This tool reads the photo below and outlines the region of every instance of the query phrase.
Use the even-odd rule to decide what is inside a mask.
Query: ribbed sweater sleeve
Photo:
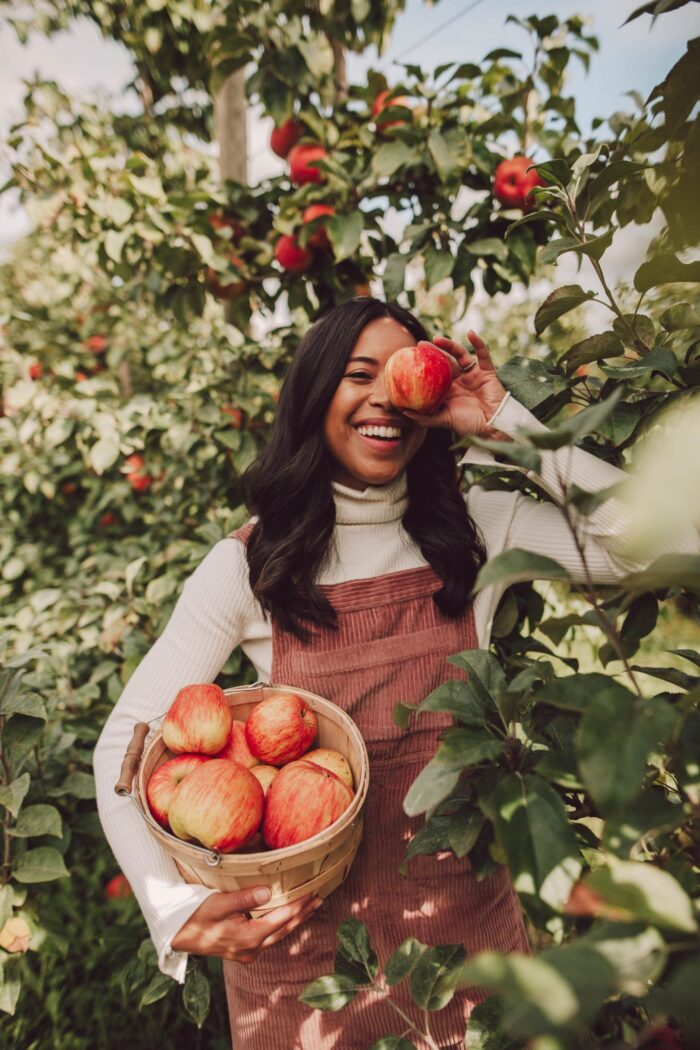
[[[490,558],[509,548],[519,548],[554,559],[566,568],[575,581],[584,582],[588,574],[594,583],[613,583],[632,572],[642,570],[657,557],[669,553],[697,554],[700,538],[693,528],[680,535],[667,535],[659,546],[642,554],[630,544],[631,510],[620,496],[610,497],[594,513],[584,516],[570,506],[568,513],[577,535],[577,542],[561,508],[566,492],[573,485],[592,494],[624,482],[628,474],[577,447],[568,446],[555,451],[542,451],[540,472],[526,472],[552,499],[555,503],[537,501],[521,494],[472,488],[467,497],[468,506],[483,534]],[[512,437],[519,429],[542,430],[547,428],[529,411],[508,394],[490,421],[495,428]],[[509,584],[532,578],[532,574],[524,571],[487,588],[477,596],[479,637],[481,646],[487,644],[494,612],[502,594]],[[485,458],[467,453],[462,462]]]
[[[131,800],[116,796],[113,789],[135,724],[140,721],[150,722],[164,714],[180,688],[187,684],[213,681],[244,634],[252,611],[243,544],[229,539],[218,542],[188,579],[165,630],[135,670],[102,731],[94,755],[98,810],[105,833],[119,864],[131,884],[150,930],[162,970],[180,982],[184,981],[187,955],[170,951],[170,942],[177,931],[213,890],[184,883],[173,862],[151,836]]]

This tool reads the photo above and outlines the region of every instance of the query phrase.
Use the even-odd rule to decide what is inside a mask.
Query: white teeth
[[[371,426],[361,426],[357,427],[358,433],[363,436],[384,438],[391,439],[396,439],[401,437],[401,429],[397,427],[369,425]]]

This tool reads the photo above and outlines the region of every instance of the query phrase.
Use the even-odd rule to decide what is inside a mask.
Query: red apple
[[[225,273],[220,273],[211,267],[207,267],[206,275],[207,285],[212,294],[221,301],[232,301],[242,296],[248,288],[246,280],[229,280],[229,275]],[[243,265],[242,260],[234,253],[229,256],[231,264],[236,270]],[[221,277],[226,278],[226,283],[222,282]]]
[[[239,763],[220,759],[211,759],[185,777],[177,788],[171,801],[168,815],[173,833],[185,841],[195,839],[208,848],[220,852],[230,852],[249,841],[259,829],[263,817],[264,792],[256,777]]]
[[[109,880],[105,886],[105,895],[107,899],[122,899],[127,898],[132,895],[132,889],[126,877],[122,874],[118,874]]]
[[[147,798],[149,807],[154,818],[165,828],[169,830],[168,811],[175,790],[183,778],[210,759],[204,755],[198,754],[182,754],[167,761],[157,768],[150,778],[147,787]]]
[[[99,524],[101,528],[108,528],[115,524],[117,520],[117,516],[112,512],[107,512],[99,518]]]
[[[250,751],[246,739],[244,723],[233,718],[228,738],[223,748],[213,757],[236,761],[248,769],[258,764],[258,760]]]
[[[244,226],[240,223],[236,217],[223,211],[218,211],[213,213],[209,217],[210,226],[217,232],[231,230],[231,236],[226,238],[229,242],[237,239],[244,235],[246,231]]]
[[[266,796],[272,782],[280,771],[275,766],[260,764],[251,767],[251,772],[260,783]]]
[[[306,753],[305,760],[331,771],[348,786],[352,791],[353,788],[353,776],[351,768],[347,759],[342,753],[334,749],[326,748],[318,748]]]
[[[545,182],[534,168],[528,171],[532,164],[530,159],[521,155],[501,161],[496,168],[494,175],[493,192],[496,199],[506,206],[527,209],[531,208],[535,202],[532,192],[535,187],[546,186]]]
[[[319,183],[326,180],[326,174],[317,167],[310,166],[312,163],[326,158],[327,154],[326,150],[318,144],[301,144],[293,147],[288,156],[290,168],[290,180],[297,185],[303,185],[307,183]]]
[[[404,96],[388,97],[391,93],[391,89],[387,89],[379,93],[375,98],[372,107],[372,117],[377,118],[381,112],[385,109],[397,106],[408,107],[408,98]],[[392,120],[377,121],[377,130],[382,134],[392,127],[405,125],[407,121],[399,119]]]
[[[275,127],[271,133],[270,146],[275,153],[282,158],[286,158],[292,148],[296,145],[304,130],[303,125],[291,117],[283,124]]]
[[[151,475],[144,471],[144,459],[139,453],[133,453],[125,460],[125,471],[128,483],[134,491],[146,491],[151,486],[153,479]]]
[[[101,334],[97,334],[84,339],[84,346],[91,352],[95,354],[102,354],[106,350],[107,344],[107,339],[105,335]]]
[[[231,729],[232,713],[222,689],[214,684],[192,684],[184,687],[179,691],[167,713],[162,726],[163,741],[168,749],[175,753],[193,753],[213,755],[220,751],[226,743]]]
[[[353,793],[335,774],[308,761],[300,760],[285,766],[271,784],[266,797],[263,825],[263,837],[268,846],[274,849],[296,844],[317,834],[334,823],[347,808],[353,797]]]
[[[335,214],[335,210],[332,206],[323,204],[312,204],[304,210],[301,220],[303,224],[309,223],[323,216],[331,216]],[[324,249],[329,247],[329,240],[325,224],[320,222],[316,228],[315,232],[308,237],[307,244],[320,249]]]
[[[655,1025],[640,1031],[638,1045],[639,1050],[685,1050],[685,1045],[678,1033],[668,1025]]]
[[[29,375],[32,380],[37,380],[41,378],[43,374],[43,365],[39,362],[35,362],[30,365],[28,371]]]
[[[220,411],[229,416],[231,421],[230,426],[236,430],[240,430],[242,426],[243,416],[242,410],[235,406],[223,406]]]
[[[245,724],[245,734],[250,750],[262,764],[282,765],[297,759],[309,749],[316,736],[318,725],[317,716],[305,700],[295,694],[279,690],[269,692],[263,700],[254,707]]]
[[[389,358],[384,369],[384,380],[388,396],[392,404],[401,409],[407,409],[424,414],[431,414],[439,407],[452,383],[453,372],[449,357],[431,343],[421,340],[417,345],[398,349]]]
[[[279,264],[286,270],[293,273],[300,273],[308,269],[312,261],[312,255],[310,251],[299,244],[292,235],[282,235],[278,240],[275,247],[275,257]]]

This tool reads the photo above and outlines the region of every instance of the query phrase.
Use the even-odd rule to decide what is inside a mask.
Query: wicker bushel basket
[[[224,690],[235,718],[244,722],[257,703],[273,689],[287,690],[303,697],[318,716],[318,746],[338,750],[346,756],[353,773],[355,793],[350,806],[331,826],[313,837],[295,845],[274,850],[220,854],[201,846],[182,841],[162,828],[151,815],[146,800],[146,787],[153,772],[173,755],[164,745],[160,729],[141,723],[136,726],[115,792],[132,799],[154,838],[174,860],[185,881],[221,890],[237,890],[256,885],[268,885],[271,891],[270,901],[254,913],[259,914],[312,893],[325,897],[346,878],[361,840],[364,808],[369,782],[369,761],[364,741],[356,725],[346,713],[328,700],[308,691],[285,685],[258,685]]]

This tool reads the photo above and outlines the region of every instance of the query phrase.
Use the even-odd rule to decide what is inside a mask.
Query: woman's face
[[[414,424],[389,402],[384,384],[384,369],[390,354],[403,347],[414,345],[416,341],[409,331],[390,317],[382,317],[371,322],[364,328],[349,357],[343,375],[327,411],[324,423],[324,435],[327,448],[332,458],[332,479],[360,491],[370,485],[384,485],[397,478],[421,446],[426,436],[426,428]]]

